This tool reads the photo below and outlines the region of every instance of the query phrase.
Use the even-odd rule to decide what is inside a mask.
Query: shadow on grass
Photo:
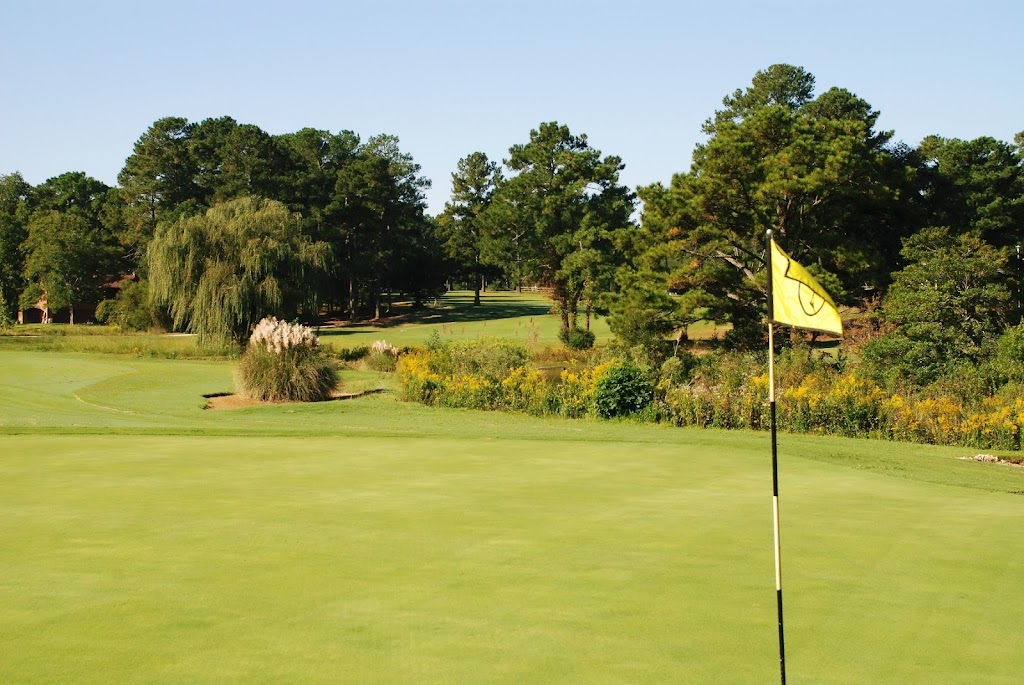
[[[364,332],[366,328],[385,330],[397,326],[409,324],[452,324],[480,322],[513,318],[546,316],[550,313],[551,302],[534,296],[517,296],[513,294],[502,294],[499,298],[482,295],[481,305],[474,306],[472,293],[445,296],[438,305],[413,310],[406,302],[396,306],[391,316],[382,319],[357,321],[336,326],[322,326],[317,333],[323,337],[340,336]]]

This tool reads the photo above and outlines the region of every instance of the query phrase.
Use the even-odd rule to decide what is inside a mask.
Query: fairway
[[[322,341],[336,348],[367,346],[382,338],[397,346],[424,345],[433,335],[445,341],[496,337],[514,340],[533,346],[559,346],[560,319],[552,313],[553,301],[542,291],[525,290],[521,293],[513,291],[486,291],[481,294],[481,305],[473,306],[473,293],[469,291],[448,291],[429,307],[412,311],[407,303],[397,308],[393,317],[374,321],[323,327],[318,331]],[[701,321],[688,326],[690,339],[701,340],[723,335],[728,328]],[[607,342],[612,338],[606,317],[591,317],[589,328],[600,342]],[[585,318],[581,312],[579,324],[582,328],[585,324]]]
[[[399,347],[425,344],[432,335],[444,340],[461,340],[485,337],[498,337],[516,340],[531,345],[557,345],[560,320],[550,313],[554,303],[545,292],[525,291],[521,293],[513,291],[489,291],[481,293],[481,305],[473,306],[473,293],[469,291],[449,291],[426,308],[412,309],[409,303],[401,303],[391,316],[374,321],[361,321],[317,329],[322,341],[337,348],[368,346],[377,340],[383,339]],[[591,327],[598,339],[606,340],[611,338],[606,319],[593,317]]]
[[[11,379],[0,410],[0,683],[770,683],[778,680],[768,435],[448,411],[397,402],[387,393],[311,405],[269,405],[229,411],[204,411],[202,394],[231,390],[231,363],[8,351],[0,356]],[[1020,529],[1024,470],[957,460],[966,450],[785,435],[779,436],[788,674],[791,683],[1017,683],[1024,672]],[[345,373],[344,383],[374,385],[375,377]]]

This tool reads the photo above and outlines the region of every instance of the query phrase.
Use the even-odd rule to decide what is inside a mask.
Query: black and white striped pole
[[[778,471],[777,462],[777,434],[774,367],[774,318],[772,264],[772,231],[768,230],[766,236],[766,248],[768,319],[769,401],[773,488],[773,518],[775,573],[777,606],[780,670],[782,685],[786,683],[781,566],[781,549],[779,515]]]

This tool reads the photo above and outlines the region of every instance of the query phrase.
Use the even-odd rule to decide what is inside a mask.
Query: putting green
[[[275,405],[220,412],[201,410],[203,393],[230,390],[229,363],[189,362],[19,352],[2,355],[15,382],[0,406],[0,682],[25,683],[407,683],[758,683],[778,680],[767,436],[439,410],[395,402],[388,394],[314,405]],[[1018,541],[1024,470],[956,460],[961,451],[875,442],[783,435],[780,444],[788,676],[792,683],[1017,683],[1024,664],[1019,648],[1024,591],[1018,579],[1024,556]]]

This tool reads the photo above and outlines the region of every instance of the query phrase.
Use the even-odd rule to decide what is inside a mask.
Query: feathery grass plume
[[[391,372],[396,369],[397,359],[399,352],[398,348],[383,340],[377,340],[372,344],[369,354],[365,357],[367,366],[376,371],[387,372]]]
[[[311,328],[268,317],[258,323],[250,337],[249,344],[241,359],[236,379],[240,394],[260,401],[319,401],[327,399],[339,384],[338,372],[334,363],[324,352]]]
[[[383,354],[388,354],[392,356],[398,356],[398,348],[384,340],[378,340],[373,343],[371,347],[371,351]]]

